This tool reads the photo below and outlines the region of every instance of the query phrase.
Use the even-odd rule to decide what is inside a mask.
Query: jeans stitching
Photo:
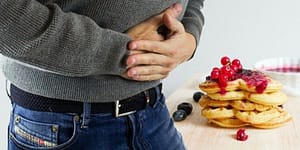
[[[39,148],[32,146],[26,144],[21,142],[17,139],[16,138],[11,132],[11,130],[9,134],[9,139],[12,140],[13,143],[15,143],[17,147],[22,148],[26,150],[36,149],[45,150],[51,150],[60,149],[64,149],[72,145],[76,140],[77,126],[76,122],[77,122],[75,118],[77,116],[74,116],[73,121],[73,131],[72,135],[69,140],[68,140],[65,142],[54,147],[39,147]]]

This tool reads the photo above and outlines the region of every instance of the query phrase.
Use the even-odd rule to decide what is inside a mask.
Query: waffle
[[[228,91],[233,91],[242,90],[254,93],[256,92],[256,87],[248,84],[244,80],[240,79],[235,79],[237,80],[229,81],[227,83],[227,87],[226,85],[225,91],[230,92]],[[217,93],[219,93],[221,90],[217,82],[216,82],[212,80],[207,80],[199,84],[199,87],[200,89],[208,94]],[[266,93],[275,92],[281,90],[283,87],[283,85],[279,82],[269,77],[267,77],[268,84],[265,90],[263,91]]]
[[[199,84],[199,88],[206,94],[199,99],[199,104],[202,108],[201,113],[203,117],[207,118],[209,123],[215,124],[221,127],[235,128],[239,127],[250,126],[257,128],[262,128],[266,129],[279,127],[286,123],[292,119],[291,115],[280,107],[287,102],[287,97],[285,93],[281,92],[282,84],[268,76],[266,76],[258,72],[254,72],[255,75],[260,74],[259,78],[252,76],[251,71],[247,70],[247,76],[228,81],[226,86],[220,87],[220,85],[217,81],[208,79]]]

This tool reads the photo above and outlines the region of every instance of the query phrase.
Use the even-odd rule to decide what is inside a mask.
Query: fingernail
[[[126,61],[127,66],[133,65],[136,61],[136,60],[133,56],[129,56]]]
[[[178,14],[179,12],[180,14],[181,10],[180,4],[176,4],[178,3],[175,4],[172,6]]]
[[[138,75],[134,75],[132,78],[135,80],[138,80],[139,78],[139,76]]]
[[[134,64],[136,61],[136,59],[134,58],[131,59],[130,58],[127,64],[128,66],[129,64],[129,66]]]
[[[129,70],[129,76],[131,77],[135,77],[136,75],[136,71],[135,70],[131,70],[130,72]]]
[[[135,43],[131,43],[131,49],[136,49],[137,48],[137,44]]]

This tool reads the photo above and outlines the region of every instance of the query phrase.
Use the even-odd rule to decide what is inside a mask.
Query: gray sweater
[[[3,56],[3,71],[6,78],[18,87],[28,92],[52,98],[63,99],[86,102],[110,102],[126,98],[158,84],[161,81],[151,81],[143,82],[127,80],[119,75],[125,71],[124,60],[128,54],[127,43],[131,40],[129,36],[125,34],[126,30],[148,18],[161,12],[174,3],[180,0],[0,0],[0,51]],[[185,26],[186,31],[193,34],[198,43],[203,24],[203,17],[200,11],[204,0],[181,0],[183,6],[185,11],[179,18]]]

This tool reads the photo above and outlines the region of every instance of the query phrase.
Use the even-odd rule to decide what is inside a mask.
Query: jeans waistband
[[[28,109],[39,111],[51,112],[64,113],[76,113],[80,114],[83,113],[84,102],[73,101],[67,100],[57,99],[44,97],[42,96],[29,93],[19,88],[12,84],[11,83],[10,91],[11,97],[11,101],[16,104]],[[127,112],[132,112],[143,109],[148,105],[152,105],[156,102],[158,93],[156,92],[161,92],[162,84],[159,84],[158,86],[148,89],[135,95],[131,97],[116,101],[117,102],[101,103],[91,103],[91,114],[102,113],[113,113],[117,116],[129,113]]]

